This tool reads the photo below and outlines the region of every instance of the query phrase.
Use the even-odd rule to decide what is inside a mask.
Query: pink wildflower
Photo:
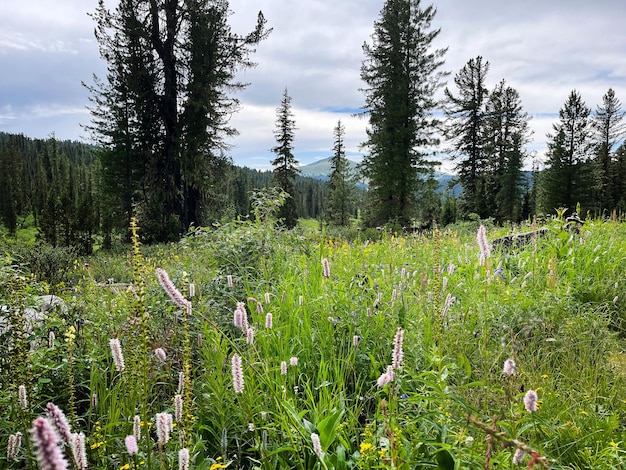
[[[266,292],[264,296],[265,302],[267,304],[269,304],[271,299],[270,298],[270,293],[268,292]]]
[[[290,358],[290,366],[297,366],[298,364],[298,357],[294,357],[296,356]]]
[[[183,399],[182,395],[178,394],[174,396],[175,414],[175,418],[176,422],[180,423],[182,419],[183,409]]]
[[[174,285],[170,279],[166,271],[158,267],[156,270],[157,277],[160,284],[166,293],[175,304],[179,307],[183,309],[187,309],[190,303],[181,293]]]
[[[178,455],[179,463],[179,470],[189,470],[190,460],[189,448],[184,448],[179,451]]]
[[[514,360],[515,359],[508,358],[504,363],[503,371],[506,375],[511,376],[515,375],[517,371],[516,370],[516,364]]]
[[[167,413],[157,413],[155,421],[156,421],[156,433],[159,446],[160,445],[165,445],[169,440],[170,433],[172,429],[172,418],[171,414]]]
[[[480,225],[477,234],[477,241],[479,246],[480,254],[480,264],[482,265],[485,263],[486,259],[490,257],[491,250],[491,246],[487,240],[486,235],[486,228],[484,225]]]
[[[111,339],[109,343],[110,343],[110,347],[115,367],[118,372],[122,372],[125,368],[124,358],[122,352],[121,345],[119,339]]]
[[[317,433],[312,433],[311,436],[311,440],[313,445],[313,449],[316,455],[321,459],[323,459],[323,453],[319,436]]]
[[[273,323],[273,314],[268,312],[266,315],[265,322],[265,327],[268,329],[272,329]]]
[[[330,270],[329,263],[327,258],[324,258],[322,261],[323,272],[323,276],[327,278],[331,277],[330,276]]]
[[[246,332],[246,342],[248,345],[252,345],[254,342],[254,331],[252,328],[248,328]]]
[[[125,444],[127,451],[130,456],[135,455],[138,453],[138,445],[136,437],[133,435],[129,435],[125,437]]]
[[[227,284],[229,288],[232,288],[234,284],[233,283],[233,279],[232,275],[227,275]]]
[[[353,338],[353,345],[354,347],[358,346],[360,339],[361,338],[357,335],[354,335]]]
[[[73,438],[71,442],[71,449],[75,464],[78,470],[86,470],[87,468],[86,441],[85,434],[81,432],[73,434]]]
[[[392,356],[392,363],[393,369],[397,370],[401,368],[403,357],[403,337],[404,331],[402,328],[398,328],[395,336],[393,353]]]
[[[28,408],[28,402],[26,388],[24,385],[19,385],[18,390],[18,401],[22,410],[27,410]]]
[[[14,460],[17,456],[18,453],[21,446],[22,434],[18,432],[10,435],[9,438],[7,450],[7,460]]]
[[[513,457],[513,464],[516,465],[520,465],[525,455],[525,453],[522,449],[518,448],[517,448],[515,453]]]
[[[167,358],[166,352],[161,348],[156,348],[154,351],[155,354],[158,360],[163,363],[166,362]]]
[[[45,418],[40,417],[34,420],[31,431],[36,449],[36,457],[39,463],[41,470],[67,470],[68,464],[64,457],[58,444],[58,440],[57,435],[50,424]]]
[[[287,365],[286,361],[282,361],[281,364],[280,368],[281,372],[281,375],[286,375],[287,373]]]
[[[527,411],[532,413],[537,411],[537,406],[538,396],[535,390],[528,390],[528,391],[525,396],[523,401],[524,401],[525,408]]]
[[[47,416],[50,422],[54,427],[58,433],[58,434],[65,443],[70,444],[73,437],[71,432],[69,423],[67,419],[62,410],[53,403],[49,402],[47,405]]]
[[[141,419],[139,415],[135,415],[133,421],[133,437],[135,438],[135,442],[139,441],[141,437]]]
[[[233,385],[235,393],[239,394],[243,393],[244,387],[244,380],[242,366],[242,360],[240,356],[235,353],[232,358],[232,369]]]

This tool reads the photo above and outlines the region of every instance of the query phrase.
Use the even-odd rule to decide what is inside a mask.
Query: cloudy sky
[[[294,143],[296,158],[303,164],[331,155],[333,129],[340,118],[345,125],[348,156],[358,161],[361,154],[357,145],[364,140],[367,121],[352,116],[363,104],[359,74],[363,43],[369,40],[384,0],[230,0],[233,31],[244,34],[253,28],[258,10],[262,10],[273,32],[259,47],[254,57],[259,66],[246,71],[241,77],[251,85],[240,94],[242,109],[231,121],[241,134],[233,140],[231,154],[236,164],[269,169],[276,111],[285,86],[291,96],[297,129]],[[529,148],[541,161],[546,145],[545,138],[571,90],[577,89],[590,108],[595,109],[610,86],[626,104],[626,29],[623,24],[626,13],[626,3],[622,0],[504,0],[433,0],[438,11],[433,26],[442,30],[435,46],[447,48],[445,70],[452,72],[447,84],[454,89],[452,78],[469,59],[480,55],[492,64],[487,79],[489,89],[502,79],[519,91],[525,110],[532,116],[533,142]],[[92,74],[105,75],[93,34],[94,24],[87,14],[96,8],[97,0],[12,0],[3,2],[0,18],[0,131],[25,134],[31,137],[45,137],[54,132],[59,139],[85,140],[87,136],[80,126],[89,122],[88,93],[81,85],[81,81],[91,83]],[[115,0],[107,0],[107,4],[115,6]]]

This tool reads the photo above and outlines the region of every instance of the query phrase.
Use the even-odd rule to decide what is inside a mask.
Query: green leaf
[[[340,423],[343,415],[343,409],[340,409],[333,412],[317,423],[317,430],[319,431],[320,441],[322,445],[322,448],[326,451],[335,439],[335,435],[336,429]]]
[[[437,467],[443,470],[454,470],[455,466],[455,461],[451,454],[446,450],[441,450],[436,453]]]

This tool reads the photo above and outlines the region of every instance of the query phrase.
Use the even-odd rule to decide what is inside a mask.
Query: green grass
[[[620,468],[626,465],[626,373],[625,334],[626,225],[588,222],[580,234],[563,232],[555,221],[553,234],[521,250],[494,253],[480,266],[474,228],[405,238],[378,232],[376,242],[360,236],[350,241],[325,234],[311,221],[294,233],[275,230],[261,223],[233,222],[215,231],[203,230],[175,245],[146,247],[130,255],[108,256],[103,252],[75,264],[62,293],[70,308],[66,314],[50,318],[37,334],[57,333],[54,345],[28,353],[19,335],[1,337],[13,350],[1,358],[0,401],[5,419],[0,421],[0,445],[6,446],[11,433],[25,434],[50,400],[75,417],[72,428],[87,435],[89,468],[178,468],[178,450],[189,448],[194,468],[354,468],[484,468],[488,459],[492,468],[514,468],[512,457],[517,445],[537,453],[524,459],[523,467],[536,458],[535,469],[549,461],[551,469]],[[38,290],[23,272],[4,266],[0,302],[11,306],[28,304]],[[154,418],[158,412],[174,413],[174,396],[185,397],[185,411],[167,444],[157,445]],[[185,297],[193,283],[192,314],[187,316],[167,296],[155,278],[156,267],[162,267]],[[391,362],[398,328],[403,332],[403,361],[393,380],[381,388],[376,384]],[[129,456],[124,444],[137,414],[144,424],[138,456]],[[30,442],[24,442],[16,460],[10,462],[0,453],[2,468],[25,468],[27,460],[34,465]],[[237,302],[244,302],[254,342],[232,323]],[[244,385],[243,393],[234,393],[231,367],[234,354],[242,358]],[[110,338],[121,340],[126,369],[116,372],[109,348]],[[538,392],[540,409],[532,414],[524,409],[523,397],[530,388]],[[30,400],[26,411],[17,406],[17,386],[26,384]],[[509,377],[502,372],[505,359],[515,358],[518,374]],[[179,390],[179,373],[188,370],[187,390]],[[165,364],[156,360],[155,347],[168,352]],[[322,453],[316,454],[311,434],[319,435]],[[328,259],[331,275],[325,278],[321,264]],[[69,327],[78,326],[74,339],[66,341]],[[488,229],[488,238],[500,236],[505,230]],[[266,328],[267,314],[272,316],[272,328]],[[488,445],[487,434],[498,434]]]

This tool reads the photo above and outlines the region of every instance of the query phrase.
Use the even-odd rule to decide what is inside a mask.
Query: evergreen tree
[[[296,130],[294,116],[291,107],[291,98],[286,87],[280,105],[276,110],[277,117],[276,118],[274,134],[277,145],[270,150],[277,155],[271,162],[274,168],[273,173],[274,183],[284,191],[289,194],[289,196],[279,211],[278,215],[285,227],[292,228],[296,226],[297,220],[296,198],[297,196],[295,182],[296,176],[299,172],[297,165],[298,163],[293,154],[293,145]]]
[[[153,240],[162,241],[174,238],[191,224],[202,223],[202,203],[208,189],[221,175],[225,138],[235,133],[228,125],[228,118],[237,107],[237,101],[228,97],[228,93],[245,87],[234,78],[238,70],[255,65],[248,59],[255,47],[268,34],[263,16],[259,14],[256,27],[250,34],[243,36],[232,34],[226,20],[230,13],[227,0],[191,0],[183,2],[175,0],[121,0],[114,12],[106,9],[104,1],[100,0],[94,16],[101,55],[108,67],[106,79],[91,85],[93,122],[90,128],[104,149],[102,157],[103,182],[113,203],[110,216],[116,219],[139,215],[145,235]]]
[[[593,137],[595,148],[595,158],[599,179],[599,186],[596,200],[598,210],[611,210],[615,207],[615,203],[620,200],[620,194],[614,190],[618,187],[615,175],[615,153],[617,145],[623,140],[626,130],[622,121],[624,114],[621,108],[621,104],[613,89],[609,89],[603,97],[603,104],[597,107],[592,119]]]
[[[354,198],[355,182],[350,170],[348,160],[346,156],[344,142],[345,128],[339,119],[334,131],[334,138],[333,155],[330,162],[331,168],[326,207],[326,218],[332,225],[346,226],[350,224],[350,217],[354,203]]]
[[[522,213],[522,190],[525,183],[525,179],[522,171],[524,158],[527,156],[524,147],[530,140],[529,115],[523,111],[519,94],[516,90],[506,85],[503,79],[491,93],[486,105],[485,134],[485,177],[488,201],[487,208],[490,214],[496,217],[497,221],[519,221]]]
[[[23,199],[21,186],[22,166],[22,160],[15,145],[10,141],[5,144],[0,144],[0,220],[8,230],[10,235],[16,234],[18,218],[22,214],[23,210],[21,203]]]
[[[431,30],[431,23],[437,11],[432,5],[422,9],[420,0],[386,0],[380,14],[380,18],[374,23],[373,43],[363,45],[365,58],[361,67],[361,78],[366,83],[364,109],[369,118],[366,140],[363,145],[369,152],[364,158],[361,168],[369,183],[367,221],[369,225],[379,225],[390,221],[405,226],[409,225],[416,212],[417,195],[423,183],[422,175],[427,175],[431,162],[426,161],[427,152],[438,143],[434,133],[437,123],[433,116],[433,111],[437,104],[433,94],[441,85],[443,74],[437,71],[443,64],[444,50],[431,47],[440,30]]]
[[[559,122],[553,125],[554,134],[548,134],[548,147],[546,167],[541,176],[541,183],[540,208],[547,213],[561,207],[573,210],[579,203],[588,210],[592,202],[592,197],[597,180],[595,168],[590,159],[590,110],[583,101],[581,95],[574,89],[570,94],[564,106],[559,112]]]
[[[484,150],[485,138],[484,133],[485,129],[486,113],[485,107],[489,94],[485,81],[489,68],[489,62],[483,62],[483,57],[479,56],[474,59],[470,59],[454,78],[458,93],[456,97],[447,87],[445,91],[446,101],[445,113],[448,118],[448,125],[445,133],[452,143],[452,151],[457,163],[456,168],[462,188],[462,208],[465,213],[475,213],[482,217],[489,217],[489,209],[486,203],[487,184],[486,179],[486,155]]]

